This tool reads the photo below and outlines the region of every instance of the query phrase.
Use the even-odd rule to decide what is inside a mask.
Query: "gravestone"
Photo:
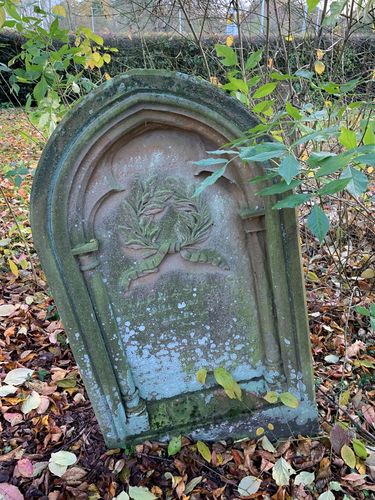
[[[294,210],[272,211],[273,199],[256,196],[260,186],[248,183],[252,177],[263,174],[265,165],[231,163],[224,176],[197,196],[192,196],[197,186],[218,167],[195,164],[257,123],[241,104],[208,83],[180,74],[148,70],[131,72],[112,79],[83,99],[56,129],[44,151],[35,176],[32,197],[32,227],[35,244],[86,387],[108,446],[115,447],[149,438],[162,439],[184,433],[200,439],[236,438],[253,435],[258,427],[273,424],[277,436],[311,432],[316,429],[316,411],[296,221]],[[242,387],[242,401],[229,398],[217,383],[212,372],[224,367]],[[294,394],[300,402],[297,409],[278,402],[272,405],[262,397],[269,391]],[[208,374],[204,385],[197,380],[196,373],[205,368]]]

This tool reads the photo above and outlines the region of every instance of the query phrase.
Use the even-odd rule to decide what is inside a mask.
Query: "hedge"
[[[207,71],[201,52],[193,40],[179,36],[168,36],[164,34],[159,36],[148,36],[141,39],[134,37],[130,39],[126,36],[103,35],[107,47],[116,47],[118,52],[112,54],[112,59],[106,70],[111,76],[135,68],[153,68],[173,70],[200,76],[207,78]],[[334,50],[328,54],[325,63],[330,67],[335,67],[340,64],[337,79],[343,81],[347,81],[375,67],[375,35],[353,37],[347,44],[342,58],[343,64],[338,63],[338,52],[340,44],[334,45]],[[310,67],[314,58],[314,41],[308,38],[302,39],[295,38],[291,43],[285,42],[288,49],[288,61],[292,71],[304,66]],[[3,30],[0,34],[0,63],[5,64],[18,53],[24,40],[19,34]],[[204,39],[202,43],[205,51],[212,75],[223,78],[223,70],[216,60],[214,46],[218,39]],[[281,71],[286,71],[287,65],[283,55],[279,38],[270,39],[269,53],[273,60],[274,66]],[[1,72],[0,104],[9,102],[9,93],[3,79],[7,80],[9,73]],[[256,37],[245,43],[245,53],[265,46],[265,40],[261,37]],[[25,102],[26,95],[30,90],[30,86],[22,84],[19,96],[21,103]],[[320,45],[322,49],[331,47],[333,42],[331,37],[323,37]]]

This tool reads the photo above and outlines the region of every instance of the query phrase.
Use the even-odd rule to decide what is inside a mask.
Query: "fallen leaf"
[[[32,391],[32,392],[26,399],[23,403],[21,407],[21,411],[26,415],[27,414],[31,411],[37,408],[38,408],[41,403],[41,397],[36,391]]]
[[[4,385],[0,387],[0,397],[5,397],[11,394],[13,394],[17,391],[17,387],[16,387],[12,385]]]
[[[289,463],[282,457],[280,457],[275,464],[272,470],[272,476],[278,486],[288,485],[291,475],[295,474],[295,471]]]
[[[157,498],[157,497],[152,494],[146,487],[134,487],[130,486],[129,489],[129,495],[131,499],[136,500],[153,500]]]
[[[301,471],[295,478],[294,483],[294,484],[298,486],[298,485],[302,484],[306,486],[313,484],[315,480],[315,476],[314,472]]]
[[[203,442],[202,441],[198,441],[197,444],[197,448],[202,457],[209,463],[211,462],[211,452],[207,445]]]
[[[29,478],[33,477],[34,470],[33,469],[33,465],[31,461],[27,458],[23,458],[19,460],[18,461],[15,468],[15,473],[17,473],[17,475],[21,475],[23,477]]]
[[[194,478],[186,484],[184,492],[186,496],[187,495],[193,491],[197,485],[201,482],[203,478],[202,476],[197,476],[199,477]]]
[[[345,463],[347,465],[351,468],[355,468],[356,463],[356,459],[355,455],[353,451],[348,445],[344,444],[341,449],[341,456]]]
[[[12,385],[17,386],[23,384],[26,380],[30,378],[34,372],[33,370],[25,368],[16,368],[16,369],[9,371],[4,380],[4,382],[8,385]]]
[[[5,420],[9,422],[12,425],[10,426],[14,426],[22,422],[23,418],[22,414],[18,413],[6,412],[3,416]]]
[[[24,497],[20,491],[17,487],[8,483],[1,483],[0,486],[0,498],[6,500],[24,500]]]
[[[0,317],[8,317],[15,312],[16,309],[14,305],[10,304],[4,304],[0,305]],[[6,484],[5,482],[4,484]]]
[[[240,482],[238,486],[238,491],[241,497],[242,496],[248,496],[253,494],[257,492],[259,489],[261,485],[262,481],[259,479],[253,476],[245,476]]]

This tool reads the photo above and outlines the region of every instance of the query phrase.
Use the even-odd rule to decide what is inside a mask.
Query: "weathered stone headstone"
[[[316,428],[316,413],[304,297],[295,215],[292,210],[272,211],[273,200],[256,196],[259,186],[247,183],[250,178],[263,173],[262,165],[231,164],[223,178],[194,198],[195,187],[218,166],[200,167],[194,163],[256,124],[253,117],[237,102],[210,84],[179,74],[155,71],[136,71],[114,78],[90,94],[61,122],[45,149],[35,177],[32,198],[32,226],[35,243],[96,414],[108,446],[120,446],[130,441],[184,434],[203,439],[251,436],[259,426],[275,425],[274,434],[308,433]],[[228,398],[211,373],[219,367],[227,370],[242,386],[243,402]],[[300,402],[298,408],[269,403],[262,398],[269,391],[294,393]],[[204,385],[197,381],[196,372],[207,368],[208,376]]]

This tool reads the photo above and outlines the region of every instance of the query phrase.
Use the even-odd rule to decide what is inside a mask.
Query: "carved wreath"
[[[181,257],[188,261],[198,263],[207,263],[225,269],[229,269],[225,260],[216,250],[196,248],[208,238],[212,223],[207,204],[201,196],[193,197],[193,189],[187,187],[181,179],[170,177],[161,181],[156,175],[145,181],[138,179],[134,182],[128,198],[123,201],[121,209],[121,218],[119,226],[122,242],[125,246],[134,250],[143,250],[143,259],[135,263],[122,274],[120,280],[120,286],[127,289],[132,281],[144,275],[158,271],[158,267],[168,254],[180,253]]]

